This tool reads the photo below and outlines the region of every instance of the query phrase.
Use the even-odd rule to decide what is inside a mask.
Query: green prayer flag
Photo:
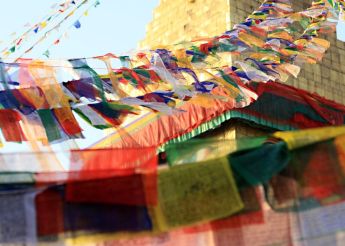
[[[37,110],[42,122],[46,132],[49,142],[60,139],[61,137],[60,131],[57,125],[57,122],[55,121],[53,116],[51,110],[47,109],[39,109],[41,110]]]
[[[49,50],[47,50],[42,54],[48,58],[50,57],[50,53]]]
[[[191,140],[178,143],[169,144],[166,146],[167,160],[170,166],[175,165],[189,163],[214,159],[226,156],[231,153],[236,151],[248,149],[255,148],[262,145],[267,138],[268,137],[257,137],[255,138],[229,139],[223,140],[209,138],[207,139],[203,138],[199,139],[191,139]]]
[[[231,154],[228,158],[231,165],[238,178],[243,179],[247,184],[252,185],[257,185],[262,184],[267,182],[276,174],[286,167],[289,162],[291,158],[286,142],[279,142],[274,144],[265,144],[255,149],[249,150],[241,151]]]

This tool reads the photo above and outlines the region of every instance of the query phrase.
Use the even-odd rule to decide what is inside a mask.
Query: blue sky
[[[60,44],[50,49],[51,57],[57,58],[86,57],[104,54],[110,52],[118,54],[123,53],[137,47],[137,42],[145,36],[145,26],[151,20],[154,7],[158,5],[158,0],[147,0],[143,1],[133,0],[100,0],[101,4],[97,8],[93,8],[89,11],[89,15],[81,19],[81,29],[71,29],[68,33],[68,38],[62,40]],[[31,0],[27,1],[21,0],[14,0],[10,1],[1,1],[0,18],[1,27],[0,30],[0,40],[7,40],[14,31],[20,32],[24,30],[23,27],[26,23],[34,24],[49,11],[52,4],[62,2],[53,0]],[[32,57],[40,57],[47,45],[38,46],[30,55]]]
[[[337,26],[337,35],[338,39],[344,42],[345,42],[345,22],[343,21],[344,22],[339,22]]]

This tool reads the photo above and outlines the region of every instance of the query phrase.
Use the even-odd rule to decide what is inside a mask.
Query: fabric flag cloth
[[[88,232],[90,233],[132,231],[143,231],[152,229],[152,225],[148,216],[148,212],[145,207],[135,206],[129,206],[101,203],[92,203],[67,201],[65,198],[65,190],[63,186],[57,186],[49,189],[38,195],[36,199],[37,220],[38,236],[54,236],[60,233],[69,232],[76,236],[81,232]],[[55,221],[55,223],[47,223],[47,221]]]
[[[161,230],[165,230],[184,225],[193,224],[229,216],[239,211],[243,208],[243,204],[239,195],[227,160],[223,158],[213,161],[201,163],[189,164],[173,167],[168,170],[164,170],[159,173],[158,180],[158,207],[153,209],[157,226]]]
[[[79,29],[81,26],[81,24],[79,20],[75,21],[77,22],[73,22],[75,23],[73,24],[75,28]]]
[[[308,92],[275,82],[271,83],[251,85],[251,87],[259,96],[258,100],[245,108],[237,109],[231,109],[232,104],[228,102],[217,101],[214,107],[206,109],[200,106],[190,104],[188,101],[178,108],[184,111],[175,115],[157,115],[153,113],[147,113],[126,126],[125,129],[132,138],[127,137],[121,138],[118,133],[114,133],[94,145],[96,147],[106,146],[121,147],[130,147],[138,144],[142,146],[163,145],[161,150],[168,148],[169,143],[183,142],[202,133],[215,128],[227,120],[235,119],[239,119],[245,122],[254,123],[260,126],[281,130],[285,130],[302,129],[333,125],[343,125],[345,117],[345,108],[343,105],[330,101]],[[187,147],[185,150],[190,151]]]
[[[0,191],[0,243],[3,244],[20,245],[18,244],[35,245],[37,242],[36,220],[35,218],[36,214],[36,210],[34,206],[34,201],[36,193],[33,189],[26,192],[18,190],[8,191]]]
[[[1,187],[0,191],[2,207],[4,211],[0,213],[1,243],[34,242],[62,242],[72,245],[104,244],[119,245],[127,243],[139,242],[143,244],[172,245],[179,241],[183,246],[205,239],[211,245],[225,245],[230,240],[238,245],[269,245],[273,244],[312,245],[319,245],[336,242],[345,230],[341,215],[343,211],[345,194],[344,189],[345,181],[344,126],[318,129],[278,133],[264,138],[233,140],[233,147],[224,148],[221,144],[229,144],[220,140],[193,141],[177,144],[168,148],[168,154],[178,155],[181,149],[191,148],[190,153],[184,150],[180,158],[170,158],[170,165],[157,169],[157,153],[146,156],[148,149],[143,149],[142,157],[134,155],[140,151],[134,150],[121,157],[121,150],[80,150],[72,154],[71,172],[14,172],[9,168],[0,175]],[[201,161],[203,154],[210,152],[209,159]],[[9,206],[16,207],[16,213],[7,211]],[[22,224],[18,225],[17,215],[28,220],[21,219]],[[7,233],[8,228],[16,225],[17,229]],[[97,167],[106,172],[97,173]]]

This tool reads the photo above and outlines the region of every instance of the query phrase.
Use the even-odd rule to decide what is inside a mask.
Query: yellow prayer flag
[[[203,162],[175,166],[169,169],[161,170],[158,177],[158,206],[154,208],[152,213],[154,226],[160,231],[165,231],[172,228],[205,222],[227,217],[242,210],[244,206],[236,186],[230,166],[226,157]]]
[[[303,147],[308,145],[327,140],[337,137],[341,135],[345,134],[345,126],[336,126],[332,127],[324,127],[302,130],[295,131],[277,132],[272,135],[283,140],[287,143],[289,149],[294,149]]]

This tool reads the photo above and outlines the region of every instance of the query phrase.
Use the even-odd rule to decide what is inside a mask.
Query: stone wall
[[[291,78],[287,83],[292,86],[316,93],[326,98],[345,105],[345,42],[337,41],[335,33],[330,35],[323,35],[322,38],[326,38],[331,43],[331,47],[328,50],[321,63],[315,64],[308,64],[304,65],[298,78],[297,79]],[[298,9],[304,9],[310,5],[311,0],[300,1],[296,0],[294,2]]]
[[[147,33],[145,39],[140,42],[139,46],[142,48],[153,47],[159,45],[165,45],[174,44],[183,41],[187,41],[199,37],[207,37],[219,35],[230,28],[230,22],[229,1],[225,0],[160,0],[159,6],[156,7],[153,13],[153,19],[147,26]]]

